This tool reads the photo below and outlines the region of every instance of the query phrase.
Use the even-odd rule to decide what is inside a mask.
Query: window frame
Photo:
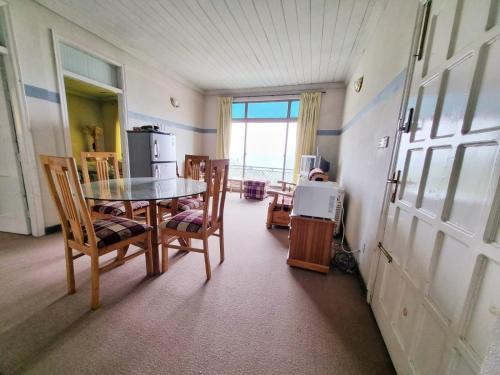
[[[285,177],[286,161],[288,149],[288,142],[289,126],[291,122],[297,122],[298,117],[291,117],[291,112],[292,102],[299,102],[299,109],[300,107],[300,102],[298,98],[294,98],[290,99],[282,99],[260,100],[239,100],[233,101],[233,104],[244,104],[244,118],[232,118],[232,123],[244,123],[244,145],[243,156],[242,175],[242,179],[245,179],[245,175],[247,150],[247,141],[248,123],[286,123],[285,143],[283,153],[283,163],[281,177],[282,182]],[[248,104],[255,103],[268,103],[271,102],[287,102],[287,117],[277,118],[248,118]]]

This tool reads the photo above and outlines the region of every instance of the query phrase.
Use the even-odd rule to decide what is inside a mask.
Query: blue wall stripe
[[[370,111],[378,105],[383,101],[389,98],[401,88],[404,84],[406,73],[406,69],[404,69],[380,92],[368,103],[346,123],[341,129],[341,133],[343,133],[349,129]]]
[[[60,98],[59,93],[50,91],[42,88],[26,84],[25,83],[24,88],[26,96],[40,99],[55,103],[60,103]]]
[[[339,129],[326,130],[320,129],[322,130],[317,130],[317,136],[340,136],[343,130]]]
[[[208,129],[200,128],[193,126],[179,123],[164,119],[132,111],[128,111],[128,116],[137,120],[146,122],[150,124],[160,125],[189,131],[193,131],[199,133],[216,133],[216,129]]]
[[[383,101],[389,98],[403,86],[406,74],[406,69],[404,69],[380,92],[345,124],[341,129],[325,129],[317,130],[317,136],[340,136],[359,121],[363,117]],[[183,124],[160,118],[136,112],[129,111],[128,116],[137,120],[146,122],[152,124],[157,124],[169,127],[205,134],[216,134],[216,129],[212,128],[201,128],[189,125]],[[26,96],[40,99],[55,103],[60,103],[60,98],[59,93],[50,91],[36,86],[25,84],[24,86]]]

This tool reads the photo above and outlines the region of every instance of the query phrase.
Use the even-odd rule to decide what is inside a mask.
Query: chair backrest
[[[40,159],[49,185],[50,191],[57,208],[62,227],[63,233],[67,239],[72,239],[82,245],[87,242],[92,246],[96,247],[96,239],[91,219],[78,177],[77,169],[75,159],[71,157],[61,157],[44,155],[40,155]]]
[[[211,217],[211,226],[215,227],[222,221],[223,217],[225,200],[227,188],[227,184],[229,169],[229,159],[221,159],[217,160],[208,160],[205,173],[205,181],[207,184],[207,190],[205,198],[204,206],[204,223],[207,223],[207,217],[210,210]]]
[[[205,155],[185,155],[184,169],[184,173],[183,177],[196,180],[204,180],[204,173],[207,168],[207,163],[209,160],[209,156]]]
[[[81,162],[83,178],[85,183],[90,183],[90,178],[88,165],[89,161],[95,162],[97,176],[97,180],[101,181],[105,180],[109,180],[110,176],[110,167],[113,168],[113,174],[114,178],[120,178],[118,159],[116,152],[81,152]]]

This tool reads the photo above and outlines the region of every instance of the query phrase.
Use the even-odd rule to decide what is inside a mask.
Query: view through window
[[[288,181],[292,180],[296,143],[296,132],[299,107],[299,100],[288,100],[240,102],[234,102],[232,106],[232,122],[230,152],[230,178],[265,180],[275,184],[281,180]]]

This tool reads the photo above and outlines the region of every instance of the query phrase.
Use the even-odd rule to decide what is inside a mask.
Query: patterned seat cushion
[[[119,217],[109,217],[109,218],[97,220],[93,222],[93,225],[96,236],[98,248],[102,248],[144,233],[151,230],[151,226],[128,219]]]
[[[291,211],[293,207],[293,199],[292,197],[284,196],[280,195],[282,196],[278,196],[278,199],[276,204],[274,208],[274,211],[277,211],[282,209],[282,206],[284,211]]]
[[[194,209],[198,209],[202,207],[203,203],[204,202],[199,199],[195,198],[179,198],[178,201],[178,205],[177,210],[180,211],[185,211]],[[163,200],[158,203],[159,206],[166,207],[166,208],[171,209],[171,200]]]
[[[120,216],[126,213],[125,205],[123,201],[103,201],[97,203],[92,207],[92,211],[102,214],[114,216]],[[146,201],[135,201],[131,202],[132,211],[145,207],[147,207],[149,203]]]
[[[173,229],[179,231],[184,231],[194,233],[201,233],[203,222],[203,210],[189,210],[177,214],[163,222],[160,225],[161,228],[168,228]],[[210,215],[208,221],[208,228],[210,225]]]
[[[244,194],[245,198],[260,199],[264,199],[267,192],[266,191],[267,183],[264,181],[250,180],[246,180],[243,182],[244,188]]]

